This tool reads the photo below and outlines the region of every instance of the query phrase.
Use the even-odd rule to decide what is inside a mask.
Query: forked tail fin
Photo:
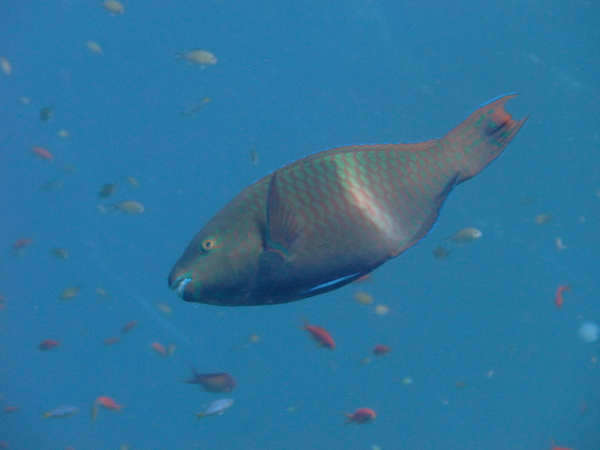
[[[476,175],[492,161],[499,156],[516,135],[527,119],[527,117],[519,121],[515,121],[505,108],[505,103],[517,94],[500,97],[480,107],[474,111],[462,122],[437,143],[442,146],[442,151],[447,163],[455,168],[459,175],[457,183],[465,181]]]

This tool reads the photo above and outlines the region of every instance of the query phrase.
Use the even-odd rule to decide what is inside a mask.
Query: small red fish
[[[374,355],[381,356],[389,354],[392,350],[391,347],[387,346],[388,345],[379,344],[374,347],[373,352]]]
[[[369,408],[361,408],[356,410],[353,414],[347,413],[342,413],[347,417],[347,421],[342,425],[347,425],[351,423],[355,423],[358,425],[371,423],[376,417],[375,411]]]
[[[109,410],[120,412],[120,411],[123,406],[116,403],[112,398],[103,396],[99,397],[95,400],[95,404]]]
[[[304,321],[304,326],[300,328],[309,332],[314,340],[316,340],[319,347],[321,347],[333,350],[336,348],[335,342],[329,332],[323,328],[318,326],[310,325],[305,318]]]
[[[34,155],[41,159],[49,161],[52,161],[54,156],[51,152],[44,148],[40,147],[35,147],[34,145],[31,150]]]
[[[120,343],[120,338],[116,337],[111,337],[104,340],[103,343],[105,346],[109,346],[117,344],[119,341]]]
[[[158,354],[164,357],[166,357],[168,354],[166,349],[164,345],[158,342],[155,342],[151,343],[151,348]]]
[[[18,407],[13,405],[9,405],[11,406],[6,406],[3,410],[4,413],[13,413],[17,411],[18,409]]]
[[[214,393],[227,393],[232,391],[237,386],[237,382],[231,375],[227,373],[199,374],[192,365],[191,368],[193,373],[192,378],[183,382],[190,384],[198,384],[206,391]]]
[[[563,292],[566,291],[570,290],[571,285],[562,285],[557,288],[557,290],[555,296],[555,304],[557,308],[557,309],[561,309],[563,305],[564,301],[563,296]]]
[[[133,330],[138,324],[138,322],[134,320],[129,322],[123,326],[122,331],[123,333],[127,333]]]
[[[18,239],[18,240],[14,242],[12,246],[13,250],[18,251],[22,250],[33,243],[33,239],[28,239],[24,238],[22,239]]]
[[[52,339],[46,339],[39,344],[38,347],[40,350],[44,351],[52,349],[60,345],[60,342]]]

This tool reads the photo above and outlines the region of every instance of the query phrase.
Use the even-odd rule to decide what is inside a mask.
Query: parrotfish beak
[[[179,297],[186,301],[194,301],[194,293],[196,286],[192,279],[185,274],[174,279],[169,276],[169,286],[171,290],[176,291]]]

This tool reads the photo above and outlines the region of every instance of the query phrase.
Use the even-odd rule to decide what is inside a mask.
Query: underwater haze
[[[152,0],[38,2],[6,0],[0,6],[0,447],[18,450],[252,449],[379,450],[600,450],[600,143],[600,5],[592,1],[426,1],[352,0],[341,2],[232,1],[220,0],[168,2]],[[183,302],[166,284],[171,268],[203,225],[246,186],[289,162],[323,149],[349,144],[423,141],[443,136],[479,105],[508,93],[520,93],[506,105],[515,120],[530,118],[500,158],[450,195],[433,230],[420,243],[373,272],[370,280],[289,304],[235,308]],[[325,328],[336,342],[334,351],[314,344],[304,322]],[[370,423],[343,423],[359,408],[371,408],[378,416]],[[226,373],[236,381],[232,388],[226,377],[194,379],[192,367],[201,375]],[[465,228],[477,228],[482,236],[465,239]],[[374,354],[376,344],[392,348],[387,355]]]

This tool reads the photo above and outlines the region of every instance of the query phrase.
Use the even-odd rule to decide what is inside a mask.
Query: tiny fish
[[[472,242],[478,239],[482,236],[482,232],[475,228],[470,227],[460,230],[451,237],[447,239],[456,244],[464,244]]]
[[[120,405],[115,402],[112,398],[104,396],[100,397],[99,397],[95,400],[95,404],[106,409],[115,411],[120,412],[123,405]]]
[[[93,41],[87,41],[86,44],[87,48],[93,53],[99,54],[102,53],[102,47],[97,43]]]
[[[199,384],[205,391],[215,393],[227,393],[232,391],[237,385],[236,381],[230,374],[226,373],[199,374],[192,365],[191,368],[193,373],[192,378],[184,382],[188,384]]]
[[[310,333],[312,338],[317,342],[318,347],[326,348],[332,350],[334,350],[336,347],[335,341],[327,330],[319,326],[311,325],[304,318],[304,326],[300,328]]]
[[[134,329],[138,324],[138,322],[134,320],[133,320],[124,325],[121,331],[123,332],[121,333],[128,333]]]
[[[105,298],[109,296],[107,291],[103,288],[101,287],[97,287],[95,290],[96,294],[100,296]]]
[[[6,75],[11,75],[12,71],[12,67],[9,61],[4,57],[0,57],[0,65],[2,69]]]
[[[115,191],[117,187],[117,183],[105,183],[101,188],[99,192],[99,197],[105,199],[111,197],[112,195]]]
[[[571,286],[569,285],[562,285],[557,288],[557,290],[555,296],[555,305],[557,309],[561,309],[564,303],[563,293],[566,291],[570,290]]]
[[[209,404],[207,408],[201,413],[196,413],[197,420],[199,420],[203,417],[209,416],[220,415],[234,403],[234,400],[230,399],[221,399],[213,402]]]
[[[16,256],[20,256],[25,248],[33,244],[33,239],[26,238],[22,238],[17,240],[12,244],[12,249]]]
[[[115,0],[107,0],[102,3],[103,8],[109,12],[114,15],[119,14],[123,14],[124,12],[124,5],[119,2]]]
[[[131,200],[127,200],[118,203],[118,204],[112,206],[110,210],[117,210],[123,213],[132,215],[139,214],[144,212],[144,206],[140,203],[136,201]]]
[[[355,301],[364,306],[373,303],[373,299],[374,300],[372,295],[364,291],[360,291],[355,293],[353,297]]]
[[[40,120],[44,122],[50,120],[54,113],[54,106],[52,105],[53,106],[42,107],[40,110]]]
[[[383,356],[388,354],[392,352],[392,351],[391,347],[381,344],[379,344],[375,346],[373,350],[373,354],[377,356]]]
[[[41,191],[49,191],[61,189],[65,183],[61,180],[56,180],[54,181],[50,181],[46,182],[39,186],[38,187],[37,189]]]
[[[76,296],[77,296],[80,291],[83,287],[82,285],[78,285],[80,286],[76,286],[70,287],[62,291],[60,295],[60,299],[65,301],[70,300]]]
[[[120,342],[120,338],[116,337],[109,337],[103,341],[103,345],[107,346],[111,346],[116,344]]]
[[[434,257],[439,260],[443,260],[450,256],[451,252],[453,251],[448,251],[445,247],[441,246],[438,246],[433,252]]]
[[[55,248],[50,251],[51,255],[58,259],[64,260],[69,258],[68,252],[64,249],[60,248]]]
[[[60,342],[52,339],[46,339],[39,344],[38,347],[40,350],[45,351],[50,350],[60,345]]]
[[[379,304],[375,306],[375,311],[374,309],[375,314],[380,315],[378,316],[383,316],[388,314],[391,313],[391,309],[386,305],[382,304]]]
[[[559,252],[568,248],[567,246],[563,244],[562,239],[559,237],[558,236],[555,240],[555,244],[557,249]]]
[[[167,350],[164,345],[158,342],[152,342],[151,344],[151,348],[153,349],[155,353],[159,354],[161,356],[165,357],[168,355]]]
[[[211,99],[207,97],[195,103],[197,104],[194,107],[187,111],[182,111],[178,114],[182,117],[187,117],[192,115],[199,111],[203,106],[211,100]]]
[[[65,418],[77,414],[80,410],[78,407],[69,405],[61,405],[43,414],[43,418]]]
[[[369,408],[361,408],[356,410],[353,414],[347,413],[342,413],[347,417],[347,421],[342,425],[347,425],[351,423],[354,423],[358,425],[362,424],[366,424],[370,423],[374,421],[377,415],[376,415],[375,411]]]
[[[182,60],[186,60],[193,64],[197,64],[204,67],[217,64],[217,59],[214,54],[208,51],[201,49],[195,49],[197,50],[192,50],[186,53],[177,54],[175,59]]]
[[[535,219],[537,224],[541,225],[545,225],[553,221],[553,215],[551,214],[541,214],[535,217]]]
[[[52,161],[54,157],[52,153],[46,149],[41,147],[34,146],[31,150],[34,155],[40,159],[48,161]]]
[[[259,156],[257,150],[256,143],[253,143],[253,144],[250,151],[250,160],[254,165],[258,165],[259,161]]]

